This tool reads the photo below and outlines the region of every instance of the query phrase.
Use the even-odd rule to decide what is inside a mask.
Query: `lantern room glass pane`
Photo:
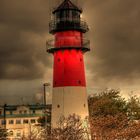
[[[61,10],[63,11],[59,11],[55,13],[55,18],[54,18],[57,22],[62,21],[80,21],[80,12],[75,10]]]

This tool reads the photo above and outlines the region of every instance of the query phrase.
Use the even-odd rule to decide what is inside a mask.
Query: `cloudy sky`
[[[52,82],[52,66],[53,60],[52,56],[46,53],[45,43],[47,39],[54,38],[48,32],[48,25],[51,13],[50,9],[62,0],[0,0],[0,103],[20,103],[32,101],[37,101],[37,97],[43,92],[43,82]],[[84,10],[83,17],[88,23],[91,31],[86,35],[91,41],[91,51],[85,55],[85,60],[87,83],[89,94],[99,89],[110,88],[122,89],[124,96],[126,93],[131,94],[135,92],[138,94],[140,93],[140,21],[140,7],[139,9],[140,1],[138,0],[74,0],[74,2],[78,2]]]

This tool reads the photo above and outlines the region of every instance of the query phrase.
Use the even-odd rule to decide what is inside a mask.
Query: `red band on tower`
[[[54,54],[54,65],[53,86],[55,87],[72,86],[86,86],[85,77],[84,66],[83,55],[81,51],[80,50],[76,50],[72,49],[73,50],[58,51],[55,53]]]

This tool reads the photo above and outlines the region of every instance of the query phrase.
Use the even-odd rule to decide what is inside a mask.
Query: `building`
[[[49,28],[49,32],[54,35],[54,41],[47,41],[47,51],[48,53],[52,53],[54,58],[53,75],[53,82],[52,105],[52,127],[56,127],[57,123],[62,115],[66,117],[70,115],[75,114],[81,116],[83,119],[88,116],[88,110],[87,97],[86,84],[84,64],[84,59],[83,55],[88,51],[90,51],[90,50],[89,46],[90,42],[89,40],[85,38],[85,33],[89,30],[88,26],[85,21],[82,21],[81,17],[82,13],[82,9],[77,6],[69,0],[64,0],[59,6],[52,11],[52,18],[54,18],[50,21]],[[54,44],[51,43],[54,42]]]
[[[8,139],[11,140],[17,140],[24,136],[26,137],[26,136],[30,135],[31,132],[33,128],[39,126],[40,128],[40,125],[38,121],[39,118],[41,117],[50,115],[51,111],[51,105],[42,105],[36,104],[38,105],[8,105],[0,106],[0,127],[7,130],[8,134]],[[45,121],[49,123],[51,122],[47,121]]]

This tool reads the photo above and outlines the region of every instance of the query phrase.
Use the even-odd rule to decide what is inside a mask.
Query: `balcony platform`
[[[82,45],[80,46],[61,46],[57,47],[59,46],[56,47],[54,43],[54,40],[48,40],[46,43],[46,51],[49,53],[53,53],[60,50],[72,50],[73,49],[80,50],[84,53],[88,51],[90,51],[90,41],[85,39],[84,38]]]

